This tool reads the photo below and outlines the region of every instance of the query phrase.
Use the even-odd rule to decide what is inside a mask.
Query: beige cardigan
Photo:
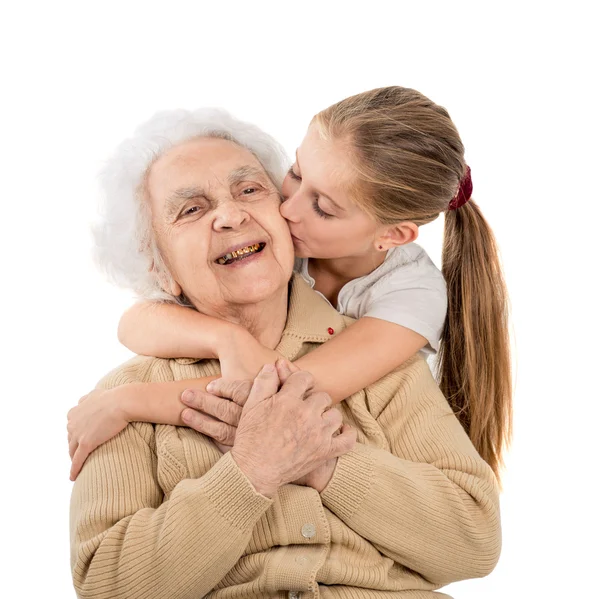
[[[312,488],[285,484],[271,500],[257,493],[229,454],[222,455],[208,438],[188,428],[135,422],[90,455],[74,485],[71,502],[71,559],[73,579],[79,597],[145,599],[288,597],[429,599],[444,596],[433,591],[449,582],[486,575],[494,568],[500,553],[500,525],[497,484],[490,467],[480,458],[435,383],[426,362],[417,355],[400,368],[340,404],[345,420],[358,430],[357,447],[339,459],[332,481],[321,494]],[[353,322],[336,311],[295,274],[291,284],[288,320],[277,351],[293,361],[330,338],[329,327],[337,333]],[[136,357],[104,377],[99,387],[108,388],[134,381],[170,381],[218,374],[218,361],[170,360]]]

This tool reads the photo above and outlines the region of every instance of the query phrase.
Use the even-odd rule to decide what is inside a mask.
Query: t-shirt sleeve
[[[377,318],[398,324],[414,331],[426,338],[429,344],[422,350],[429,354],[437,353],[447,310],[447,301],[446,284],[442,273],[424,253],[420,258],[400,266],[378,281],[372,288],[364,305],[364,312],[360,315]]]

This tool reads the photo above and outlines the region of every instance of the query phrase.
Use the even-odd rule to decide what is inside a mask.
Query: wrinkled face
[[[157,242],[172,277],[199,311],[212,315],[222,315],[232,308],[259,302],[266,299],[288,283],[293,267],[293,248],[286,222],[279,213],[280,199],[278,191],[257,159],[251,152],[232,142],[213,138],[199,138],[181,144],[169,150],[152,165],[147,178],[147,190]],[[168,291],[177,295],[178,288]]]
[[[288,222],[296,255],[300,257],[333,258],[362,256],[372,250],[377,227],[375,220],[352,202],[345,190],[351,186],[354,176],[347,154],[347,147],[338,142],[322,140],[315,126],[311,125],[296,154],[296,161],[285,178],[282,189],[285,200],[281,206],[281,214]]]

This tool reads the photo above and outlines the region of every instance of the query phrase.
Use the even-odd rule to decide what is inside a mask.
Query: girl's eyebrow
[[[326,199],[333,204],[336,208],[342,212],[347,212],[347,210],[334,201],[331,197],[317,190],[315,190],[318,194]],[[301,170],[298,157],[298,151],[297,149],[295,155],[296,159],[296,163],[300,169]]]

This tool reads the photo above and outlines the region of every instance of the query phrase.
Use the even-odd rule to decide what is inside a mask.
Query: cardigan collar
[[[291,360],[295,359],[297,355],[290,355],[291,348],[289,342],[295,339],[299,342],[296,351],[291,353],[298,354],[304,342],[323,343],[335,336],[348,325],[344,317],[339,313],[321,296],[312,289],[309,285],[298,273],[294,273],[289,284],[289,297],[287,321],[280,341],[276,349]],[[190,364],[198,362],[203,358],[177,358],[176,361],[181,364]],[[285,347],[287,351],[281,351]]]

